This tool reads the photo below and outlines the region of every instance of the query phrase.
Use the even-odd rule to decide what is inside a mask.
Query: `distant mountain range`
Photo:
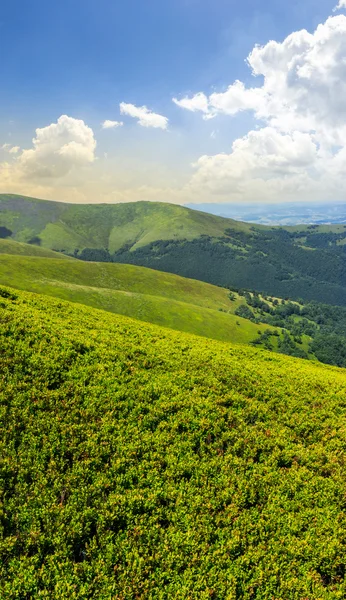
[[[190,208],[220,216],[258,224],[271,225],[321,224],[333,224],[346,223],[346,200],[345,202],[313,203],[300,203],[296,202],[292,203],[268,204],[257,203],[247,204],[242,203],[238,204],[220,204],[216,203],[189,205],[185,205]]]

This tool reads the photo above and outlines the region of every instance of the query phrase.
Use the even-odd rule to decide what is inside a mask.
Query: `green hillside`
[[[83,260],[135,264],[192,278],[223,286],[250,289],[284,298],[310,300],[346,306],[346,225],[282,227],[267,227],[248,224],[165,203],[140,202],[110,205],[79,205],[37,200],[18,196],[0,195],[0,236],[70,254]]]
[[[156,240],[183,239],[191,240],[205,234],[217,237],[222,235],[228,222],[241,230],[249,230],[249,225],[195,211],[179,206],[163,203],[142,202],[118,204],[96,204],[82,205],[40,200],[13,195],[0,194],[0,226],[7,227],[17,241],[27,242],[38,237],[42,246],[51,249],[73,253],[75,249],[94,248],[106,248],[112,253],[127,245],[134,249],[147,245]]]
[[[71,259],[66,261],[49,258],[28,257],[0,254],[0,283],[20,289],[44,294],[80,303],[175,329],[192,333],[215,339],[240,343],[249,343],[257,337],[259,331],[264,332],[267,327],[263,324],[258,325],[233,314],[236,307],[242,300],[230,302],[228,290],[197,281],[169,274],[130,265],[99,263],[89,263]]]
[[[35,245],[18,242],[8,238],[6,239],[0,239],[0,255],[3,254],[15,255],[52,258],[59,259],[64,259],[73,260],[68,256],[61,253],[52,251],[48,249]]]
[[[167,330],[60,300],[2,288],[0,294],[1,377],[0,580],[0,597],[7,600],[37,598],[60,600],[112,599],[249,600],[293,599],[318,600],[343,599],[346,595],[345,499],[346,495],[345,465],[346,371]]]

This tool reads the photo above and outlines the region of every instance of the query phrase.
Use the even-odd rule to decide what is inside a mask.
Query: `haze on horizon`
[[[1,18],[1,44],[4,57],[2,107],[0,121],[0,193],[16,193],[63,201],[86,202],[166,201],[181,204],[226,203],[335,202],[346,199],[346,0],[340,0],[336,7],[330,1],[296,0],[269,0],[266,4],[251,0],[240,3],[230,0],[174,0],[164,3],[154,0],[145,5],[137,0],[122,3],[64,0],[54,7],[40,0],[31,5],[20,0],[15,5],[9,3],[3,8]]]

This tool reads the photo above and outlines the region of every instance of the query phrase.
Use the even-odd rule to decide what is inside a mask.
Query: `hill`
[[[186,279],[178,276],[131,265],[100,263],[89,263],[76,260],[57,260],[53,258],[41,258],[1,254],[0,242],[0,283],[20,289],[44,294],[80,303],[179,330],[221,340],[239,343],[249,343],[258,336],[258,331],[263,333],[267,328],[265,324],[258,325],[233,314],[237,305],[243,302],[241,298],[234,302],[230,302],[228,290],[198,281]],[[12,249],[17,242],[11,242]],[[276,327],[271,330],[276,333]]]
[[[77,600],[96,598],[176,598],[180,600],[302,598],[307,600],[345,598],[345,462],[346,372],[309,362],[165,330],[97,310],[2,287],[1,292],[0,329],[2,359],[1,412],[1,491],[0,596],[9,600],[35,597]]]
[[[293,227],[269,227],[248,224],[169,204],[144,202],[112,205],[77,205],[39,200],[9,195],[0,195],[0,234],[18,241],[35,243],[41,247],[71,254],[83,260],[129,263],[169,272],[223,286],[251,289],[281,297],[316,301],[333,304],[346,305],[346,225],[305,225]]]

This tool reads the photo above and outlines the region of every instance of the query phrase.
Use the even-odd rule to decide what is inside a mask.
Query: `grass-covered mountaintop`
[[[345,566],[346,562],[345,463],[346,372],[309,362],[169,331],[97,310],[2,287],[0,294],[1,388],[1,490],[0,597],[5,599],[40,598],[63,600],[152,598],[190,600],[343,599],[346,595]]]
[[[0,198],[0,225],[7,227],[12,233],[14,240],[25,242],[39,238],[39,243],[46,248],[73,253],[75,249],[94,248],[106,248],[112,253],[126,245],[134,250],[158,240],[181,239],[193,240],[203,234],[218,237],[222,235],[226,227],[232,225],[240,230],[249,230],[249,225],[166,203],[139,202],[116,204],[91,204],[83,205],[41,200],[19,196],[2,194]]]
[[[346,225],[305,225],[293,227],[267,227],[248,224],[165,203],[141,202],[111,205],[79,205],[37,200],[18,196],[2,195],[0,199],[0,236],[54,250],[63,251],[84,260],[129,263],[169,272],[223,286],[250,289],[280,297],[299,298],[333,304],[346,305]]]

